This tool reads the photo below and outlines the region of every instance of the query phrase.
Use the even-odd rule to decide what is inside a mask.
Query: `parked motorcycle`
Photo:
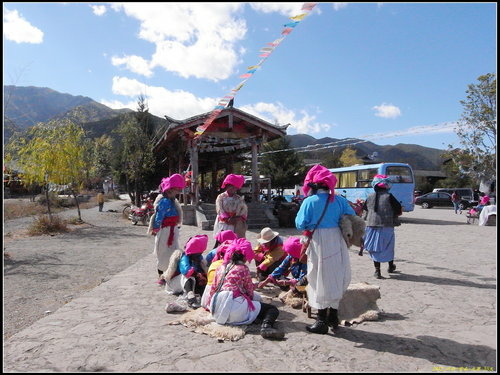
[[[133,225],[136,225],[140,220],[143,225],[148,225],[150,219],[154,213],[154,207],[151,201],[149,199],[139,207],[132,205],[131,210],[129,215],[129,219],[131,220]]]

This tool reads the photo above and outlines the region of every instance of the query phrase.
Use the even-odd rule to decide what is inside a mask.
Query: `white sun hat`
[[[267,243],[269,242],[279,235],[279,233],[278,232],[274,232],[271,228],[267,227],[266,227],[262,229],[260,235],[259,233],[257,241],[261,244]]]

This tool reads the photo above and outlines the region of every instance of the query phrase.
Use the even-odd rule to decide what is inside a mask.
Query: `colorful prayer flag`
[[[300,21],[304,19],[307,15],[307,13],[305,13],[292,17],[290,17],[290,19],[296,21]]]
[[[317,3],[304,3],[301,9],[304,10],[310,11],[314,8]]]

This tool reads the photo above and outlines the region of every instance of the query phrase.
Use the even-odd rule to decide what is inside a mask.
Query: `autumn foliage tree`
[[[16,155],[8,157],[17,160],[18,168],[23,172],[23,177],[27,184],[37,184],[43,187],[45,191],[49,220],[52,222],[49,194],[49,184],[68,186],[76,202],[79,221],[81,217],[77,196],[85,175],[84,147],[84,129],[70,121],[61,121],[53,121],[46,124],[40,123],[29,130],[25,137],[16,138],[15,143],[10,145],[9,150]]]

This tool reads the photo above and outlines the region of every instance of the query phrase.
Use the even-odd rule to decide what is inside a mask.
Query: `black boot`
[[[328,308],[328,324],[331,328],[332,332],[336,332],[338,328],[339,324],[338,314],[338,310],[333,308]]]
[[[378,279],[383,279],[382,274],[381,276],[380,266],[380,262],[374,262],[375,267],[375,271],[374,276]]]
[[[263,338],[275,340],[280,340],[284,338],[285,334],[282,330],[279,330],[273,327],[273,323],[272,322],[268,320],[264,320],[261,326],[260,333]]]
[[[306,326],[306,330],[310,332],[320,334],[324,334],[328,333],[327,314],[327,310],[326,308],[324,309],[320,309],[318,310],[317,319],[315,323],[314,324],[310,326]]]
[[[388,272],[390,273],[394,273],[396,269],[396,265],[392,262],[394,261],[390,261],[389,263]]]

